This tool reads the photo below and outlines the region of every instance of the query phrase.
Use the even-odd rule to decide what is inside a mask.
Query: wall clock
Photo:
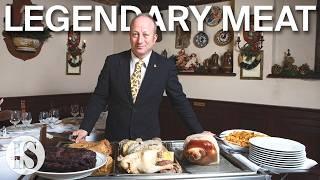
[[[199,48],[201,48],[205,47],[208,43],[209,39],[208,41],[208,36],[207,34],[203,32],[201,32],[197,33],[194,37],[193,42],[194,40],[194,45]]]

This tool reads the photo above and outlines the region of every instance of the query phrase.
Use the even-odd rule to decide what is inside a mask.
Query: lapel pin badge
[[[158,65],[154,64],[154,68],[157,68],[157,66]]]

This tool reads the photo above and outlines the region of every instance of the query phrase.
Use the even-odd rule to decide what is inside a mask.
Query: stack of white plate
[[[294,169],[299,168],[303,166],[306,159],[306,155],[305,146],[298,142],[292,140],[276,137],[256,137],[249,140],[250,145],[249,150],[249,159],[258,165],[261,165],[267,167],[282,169]]]

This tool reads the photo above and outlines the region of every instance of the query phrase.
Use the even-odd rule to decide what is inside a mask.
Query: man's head
[[[138,58],[142,58],[151,51],[157,39],[156,28],[157,27],[152,17],[146,14],[140,14],[133,19],[130,25],[130,34],[129,32],[132,53],[133,52]]]

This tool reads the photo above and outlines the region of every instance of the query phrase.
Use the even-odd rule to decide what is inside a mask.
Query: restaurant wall
[[[185,92],[189,98],[214,100],[260,104],[320,109],[320,80],[286,79],[277,79],[267,78],[266,76],[271,73],[271,66],[277,62],[274,60],[283,58],[283,54],[279,53],[289,48],[293,49],[292,55],[297,59],[305,57],[309,59],[314,58],[315,48],[314,42],[309,42],[310,39],[315,40],[315,33],[307,36],[302,32],[307,39],[300,38],[296,39],[297,33],[292,33],[289,35],[278,35],[278,33],[268,32],[264,34],[264,49],[263,80],[240,80],[240,70],[237,63],[238,59],[238,51],[234,48],[234,72],[238,75],[235,77],[213,76],[201,76],[179,75],[179,79],[183,86]],[[209,57],[212,53],[216,52],[220,55],[229,47],[221,48],[217,47],[213,42],[213,32],[220,28],[216,27],[209,27],[205,25],[205,30],[209,35],[210,40],[208,45],[202,49],[194,47],[191,39],[191,44],[186,50],[187,53],[195,52],[202,59]],[[162,41],[156,44],[155,51],[160,52],[164,49],[168,50],[168,55],[176,54],[179,50],[174,48],[175,40],[175,33],[162,33]],[[235,14],[239,13],[241,6],[246,5],[270,5],[276,7],[273,0],[260,1],[250,0],[236,0],[234,6]],[[115,36],[114,47],[114,51],[120,51],[129,48],[129,43],[124,43],[120,44],[117,42],[125,42],[128,38],[127,34],[120,33]],[[302,1],[283,0],[276,3],[277,7],[282,7],[282,3],[287,3],[295,5],[302,5],[306,2]],[[316,23],[314,16],[312,16],[309,23],[313,30]],[[224,4],[228,5],[230,2],[214,3],[220,7]],[[163,11],[164,19],[167,24],[167,11]],[[196,27],[196,22],[191,18],[192,29]],[[263,25],[272,26],[274,22],[265,22]],[[193,29],[191,38],[198,32]],[[271,15],[274,13],[264,13],[264,15]],[[295,16],[301,16],[301,13],[297,15],[294,11]],[[313,4],[316,4],[316,0],[312,0]],[[204,6],[198,6],[199,10]]]
[[[87,47],[83,57],[83,62],[80,76],[74,75],[66,75],[65,60],[67,33],[52,33],[53,37],[48,40],[43,46],[42,50],[38,56],[30,60],[25,61],[15,58],[9,53],[3,40],[0,41],[0,96],[7,97],[37,95],[62,94],[73,93],[92,92],[96,84],[98,75],[104,63],[105,58],[107,55],[129,49],[128,37],[127,33],[120,32],[116,33],[105,31],[94,33],[82,33],[82,40],[87,39]],[[292,55],[300,60],[305,54],[307,59],[312,59],[314,52],[314,44],[303,41],[306,40],[315,39],[315,34],[310,33],[307,39],[301,37],[295,42],[297,33],[282,36],[277,33],[264,33],[264,57],[263,80],[240,80],[240,71],[237,61],[238,51],[234,49],[234,72],[238,75],[234,77],[212,76],[196,76],[178,75],[186,93],[189,98],[215,100],[286,106],[307,108],[320,109],[320,80],[284,79],[271,79],[266,77],[271,71],[271,66],[279,60],[282,61],[280,56],[286,48],[293,48]],[[232,46],[218,47],[213,43],[213,33],[222,26],[220,24],[216,27],[209,27],[205,25],[205,31],[209,36],[209,43],[205,48],[201,49],[194,47],[192,40],[190,46],[185,50],[189,54],[193,52],[197,53],[201,61],[216,52],[220,55]],[[164,49],[168,50],[168,55],[176,54],[179,50],[174,48],[175,38],[175,32],[171,33],[163,33],[161,42],[157,43],[155,50],[160,53]],[[242,5],[273,5],[282,6],[282,3],[290,3],[295,4],[295,2],[304,3],[302,0],[284,0],[278,1],[275,5],[273,0],[260,1],[248,0],[236,0],[234,6],[236,15]],[[60,4],[70,8],[74,5],[98,4],[88,0],[57,0],[53,1],[45,0],[32,0],[33,3],[41,5],[50,6]],[[13,2],[10,0],[2,0],[0,3],[0,17],[4,18],[4,5]],[[196,33],[196,23],[191,16],[192,26],[192,34],[191,39]],[[315,18],[310,17],[310,26],[315,25]],[[230,4],[230,2],[223,2],[214,4],[220,6]],[[167,11],[163,11],[165,23],[167,23]],[[0,32],[4,29],[3,20],[0,23]],[[199,10],[205,6],[198,6]],[[295,43],[298,46],[292,47]]]
[[[87,40],[87,47],[82,57],[83,61],[81,68],[81,75],[66,75],[66,54],[67,32],[53,32],[52,37],[45,42],[39,55],[31,60],[24,61],[13,56],[8,51],[2,35],[1,35],[0,46],[0,97],[26,96],[35,95],[64,94],[71,93],[92,92],[96,84],[98,75],[104,63],[105,57],[113,52],[113,34],[107,31],[103,31],[99,32],[81,32],[81,40]],[[92,1],[86,0],[56,0],[52,1],[48,0],[32,0],[33,4],[42,5],[49,7],[55,5],[63,5],[71,12],[73,5],[102,5]],[[1,0],[0,3],[0,30],[2,34],[4,27],[4,25],[2,20],[4,16],[4,8],[6,4],[11,4],[13,0]],[[111,8],[107,7],[105,8],[108,10]]]

